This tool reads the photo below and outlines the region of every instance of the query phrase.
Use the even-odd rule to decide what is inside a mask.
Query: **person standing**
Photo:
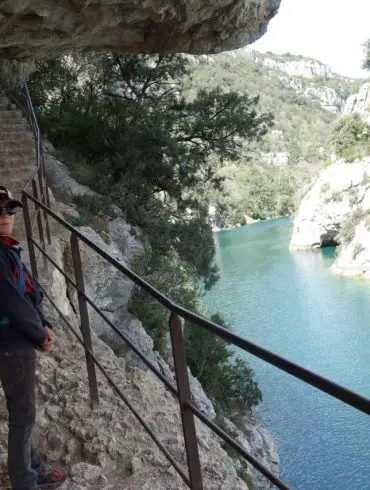
[[[9,429],[8,440],[8,471],[13,490],[33,490],[58,488],[65,480],[65,474],[59,469],[46,470],[44,462],[32,445],[32,431],[34,426],[36,413],[35,384],[36,348],[44,353],[50,352],[55,338],[50,324],[44,317],[41,306],[42,293],[29,273],[21,262],[21,248],[19,242],[12,237],[14,216],[18,208],[22,208],[22,204],[14,199],[6,187],[0,185],[0,377],[7,404]]]

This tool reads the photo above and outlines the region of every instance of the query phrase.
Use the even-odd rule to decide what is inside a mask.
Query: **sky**
[[[268,51],[278,54],[290,53],[314,58],[332,66],[334,72],[354,78],[368,78],[370,73],[361,69],[363,57],[363,43],[370,38],[370,0],[281,0],[281,5],[279,11],[269,24],[267,33],[250,47],[263,52]]]

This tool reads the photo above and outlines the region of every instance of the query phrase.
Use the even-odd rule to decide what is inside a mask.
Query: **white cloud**
[[[366,77],[370,75],[361,69],[363,54],[362,44],[370,37],[370,0],[282,0],[280,10],[274,19],[270,22],[267,33],[258,41],[252,47],[262,51],[269,51],[282,54],[288,52],[312,57],[331,65],[336,72],[352,77]]]

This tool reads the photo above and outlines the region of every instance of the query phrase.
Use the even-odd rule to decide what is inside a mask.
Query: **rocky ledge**
[[[269,20],[277,13],[281,0],[192,0],[188,1],[166,0],[149,0],[145,1],[123,0],[60,0],[56,2],[52,0],[7,0],[0,3],[0,52],[4,57],[25,60],[32,60],[43,57],[51,57],[67,51],[81,49],[100,49],[123,52],[181,52],[206,53],[236,48],[251,43],[265,33]]]
[[[37,398],[38,410],[35,434],[35,442],[48,465],[56,465],[67,471],[68,479],[60,490],[185,490],[187,487],[147,434],[127,406],[115,393],[99,372],[98,379],[100,402],[99,407],[91,408],[90,404],[84,351],[51,305],[47,301],[45,307],[47,316],[55,326],[57,340],[55,348],[50,355],[39,355],[37,367]],[[126,349],[118,355],[93,331],[93,346],[95,355],[127,399],[139,412],[184,471],[186,472],[186,459],[178,401],[150,371],[137,367],[132,355]],[[200,422],[196,421],[204,487],[210,490],[233,490],[270,489],[270,484],[247,464],[243,466],[230,456],[220,443],[220,439]],[[251,420],[245,431],[239,430],[228,421],[227,430],[232,433],[247,450],[271,467],[276,475],[279,471],[279,463],[275,446],[267,430],[257,421]],[[79,323],[74,302],[69,293],[65,279],[56,269],[41,269],[40,276],[52,299],[74,329],[79,333]],[[7,415],[3,398],[0,405],[0,488],[8,488],[6,465]],[[59,237],[54,239],[48,250],[60,267],[68,269],[68,241]],[[211,417],[216,417],[213,408],[198,382],[192,377],[192,389],[196,404]],[[153,352],[147,353],[173,381],[173,375],[169,366]],[[104,278],[99,276],[95,280],[101,284]],[[140,333],[136,325],[132,323],[133,330]],[[245,479],[238,477],[242,473]]]

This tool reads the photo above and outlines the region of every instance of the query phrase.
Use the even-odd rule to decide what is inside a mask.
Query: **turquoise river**
[[[220,280],[204,299],[204,305],[208,313],[219,311],[223,313],[234,332],[359,393],[370,398],[370,282],[333,276],[329,270],[334,258],[334,249],[292,253],[288,249],[292,223],[286,218],[259,223],[230,231],[215,233],[217,252],[216,258],[220,271]],[[281,476],[293,489],[308,490],[370,490],[370,417],[357,411],[253,357],[247,356],[254,369],[264,398],[258,412],[276,440],[281,461]]]

